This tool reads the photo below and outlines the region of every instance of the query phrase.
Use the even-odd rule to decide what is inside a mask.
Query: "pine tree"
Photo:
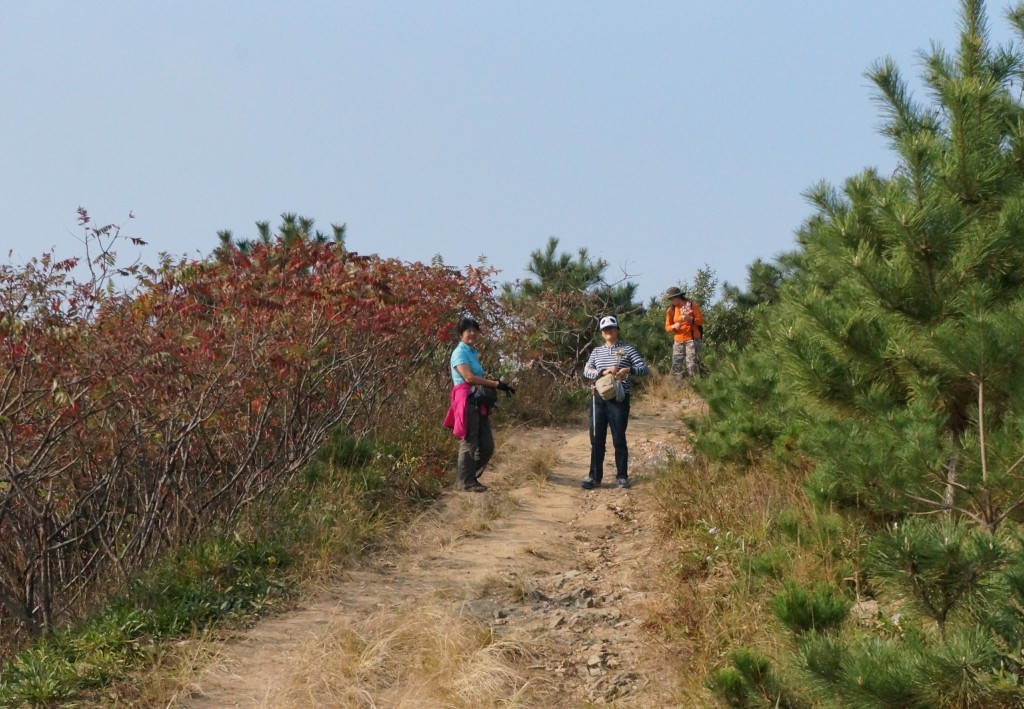
[[[232,232],[225,229],[217,232],[218,244],[212,255],[219,261],[229,260],[233,252],[250,253],[258,243],[268,247],[277,239],[286,246],[301,243],[333,243],[340,251],[345,251],[346,224],[332,224],[332,232],[330,236],[314,228],[314,219],[287,212],[281,215],[282,221],[275,237],[272,232],[269,221],[262,220],[256,222],[258,240],[244,239],[236,241]]]
[[[1024,364],[1015,351],[1024,336],[1024,116],[1014,85],[1024,67],[1017,49],[993,49],[988,42],[982,1],[964,0],[961,43],[955,57],[937,47],[928,59],[926,80],[937,101],[932,109],[915,105],[891,60],[879,63],[871,73],[889,120],[886,129],[900,162],[896,173],[887,179],[870,170],[846,182],[843,192],[822,184],[808,194],[818,213],[801,230],[801,267],[785,291],[775,326],[782,336],[775,341],[783,371],[810,413],[802,445],[819,464],[819,489],[823,495],[882,516],[953,508],[993,533],[1024,497],[1013,475],[1006,474],[1020,455],[1018,396],[1024,392]]]
[[[728,382],[709,402],[718,421],[707,439],[722,444],[731,425],[751,420],[737,387],[749,382],[755,361],[766,384],[762,409],[787,419],[761,435],[794,450],[814,468],[806,488],[816,502],[844,509],[878,531],[866,564],[869,589],[908,601],[899,634],[871,638],[851,632],[824,640],[813,633],[796,640],[804,668],[821,683],[826,698],[843,706],[1019,706],[1023,698],[1021,587],[1015,561],[1021,558],[1018,518],[1024,503],[1024,363],[1018,352],[1024,337],[1024,106],[1021,101],[1024,56],[1018,46],[996,47],[990,43],[982,0],[962,0],[960,42],[954,53],[935,46],[926,58],[923,78],[932,102],[917,104],[892,60],[883,60],[870,70],[898,167],[890,176],[869,169],[836,187],[821,183],[806,194],[816,211],[801,228],[795,266],[758,328],[730,399]],[[1024,36],[1024,5],[1008,13],[1017,34]]]
[[[710,345],[714,376],[695,384],[715,415],[712,425],[698,426],[696,433],[698,447],[706,454],[719,459],[742,460],[754,458],[775,446],[780,451],[791,449],[792,423],[795,417],[792,397],[787,395],[780,376],[777,358],[769,345],[776,336],[773,308],[780,301],[782,285],[794,274],[799,258],[798,254],[787,254],[770,264],[759,259],[748,267],[748,285],[745,291],[728,283],[723,284],[723,297],[711,306],[706,316],[705,338]]]
[[[594,341],[598,317],[608,314],[621,316],[638,312],[641,307],[634,303],[637,285],[627,279],[612,284],[605,278],[608,264],[605,260],[592,257],[585,248],[580,248],[575,256],[558,250],[560,240],[551,236],[544,248],[533,251],[526,269],[534,277],[514,283],[504,283],[500,300],[512,316],[522,323],[524,333],[533,341],[537,358],[547,360],[554,368],[563,365],[575,369],[584,362]]]

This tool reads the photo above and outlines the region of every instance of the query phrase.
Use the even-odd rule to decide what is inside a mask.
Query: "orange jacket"
[[[698,326],[703,326],[703,318],[699,307],[693,302],[685,299],[681,307],[670,306],[666,312],[665,325],[665,330],[674,334],[674,341],[683,342],[702,338]],[[673,329],[674,323],[680,323],[680,328]],[[694,316],[692,324],[689,320],[690,315]]]

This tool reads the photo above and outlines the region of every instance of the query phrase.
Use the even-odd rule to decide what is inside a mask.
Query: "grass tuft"
[[[559,455],[556,449],[550,445],[543,448],[531,451],[524,465],[524,476],[527,481],[537,486],[542,486],[547,483],[553,470],[559,462]]]
[[[270,705],[337,707],[341,709],[372,706],[443,706],[458,707],[536,707],[539,695],[528,682],[526,668],[535,653],[526,637],[495,637],[488,626],[478,619],[457,612],[451,604],[426,606],[419,602],[405,607],[382,610],[362,620],[338,619],[304,648],[298,670],[278,695],[268,698]]]

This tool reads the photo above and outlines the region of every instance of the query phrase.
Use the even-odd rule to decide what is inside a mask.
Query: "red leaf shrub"
[[[353,255],[334,245],[306,242],[275,243],[201,262],[164,260],[157,269],[137,269],[139,286],[129,294],[117,294],[105,283],[106,270],[80,283],[71,274],[77,262],[55,262],[47,255],[19,268],[0,268],[0,537],[9,541],[0,548],[0,607],[31,631],[47,630],[99,594],[101,581],[128,578],[160,552],[236,515],[248,502],[281,492],[313,455],[329,430],[341,424],[357,435],[373,431],[386,407],[418,372],[451,346],[453,322],[461,312],[486,313],[493,311],[488,270],[469,269],[465,275],[448,268]]]

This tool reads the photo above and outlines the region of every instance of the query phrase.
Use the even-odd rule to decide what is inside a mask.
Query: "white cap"
[[[612,327],[618,328],[619,326],[617,320],[614,316],[605,316],[600,319],[599,325],[599,329],[601,330]]]

